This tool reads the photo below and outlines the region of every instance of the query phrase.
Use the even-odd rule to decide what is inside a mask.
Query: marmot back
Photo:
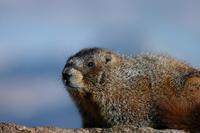
[[[96,48],[90,48],[88,49],[84,49],[69,58],[63,70],[63,81],[67,88],[67,89],[78,108],[82,117],[83,123],[83,127],[109,127],[121,125],[130,125],[140,127],[149,126],[155,128],[169,128],[189,130],[191,132],[200,130],[200,111],[198,110],[200,107],[200,74],[198,70],[185,63],[165,55],[145,54],[134,57],[125,57],[106,49]]]

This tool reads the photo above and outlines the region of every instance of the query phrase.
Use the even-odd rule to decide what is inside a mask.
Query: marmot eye
[[[91,68],[95,66],[94,62],[90,62],[86,65]]]

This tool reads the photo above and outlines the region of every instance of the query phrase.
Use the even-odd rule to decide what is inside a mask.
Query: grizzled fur
[[[200,117],[200,110],[196,110],[200,108],[200,74],[198,70],[187,64],[165,55],[145,54],[133,57],[125,57],[106,49],[96,48],[91,48],[87,49],[84,49],[69,58],[63,71],[63,79],[68,91],[78,108],[82,117],[83,123],[83,127],[109,127],[121,125],[130,125],[138,127],[150,126],[156,128],[170,128],[183,129],[191,131],[197,131],[200,129]],[[196,123],[196,126],[192,125]]]

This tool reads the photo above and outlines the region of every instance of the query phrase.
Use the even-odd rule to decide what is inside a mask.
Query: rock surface
[[[117,127],[105,129],[96,128],[92,129],[82,129],[84,128],[78,129],[65,129],[59,128],[45,127],[41,127],[27,128],[27,127],[14,124],[8,123],[10,124],[4,123],[0,123],[0,133],[108,133],[112,132],[117,133],[133,133],[131,132],[138,133],[185,133],[184,131],[170,130],[157,130],[147,127],[143,128],[125,127]]]

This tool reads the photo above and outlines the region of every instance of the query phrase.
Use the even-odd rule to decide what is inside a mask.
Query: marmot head
[[[100,48],[87,48],[89,49],[84,49],[80,51],[74,55],[70,57],[69,58],[63,70],[62,75],[63,81],[66,86],[68,91],[80,91],[78,92],[85,91],[91,91],[90,89],[94,88],[95,89],[96,87],[101,85],[105,79],[105,73],[109,73],[110,68],[112,68],[120,60],[120,56],[108,50]]]

